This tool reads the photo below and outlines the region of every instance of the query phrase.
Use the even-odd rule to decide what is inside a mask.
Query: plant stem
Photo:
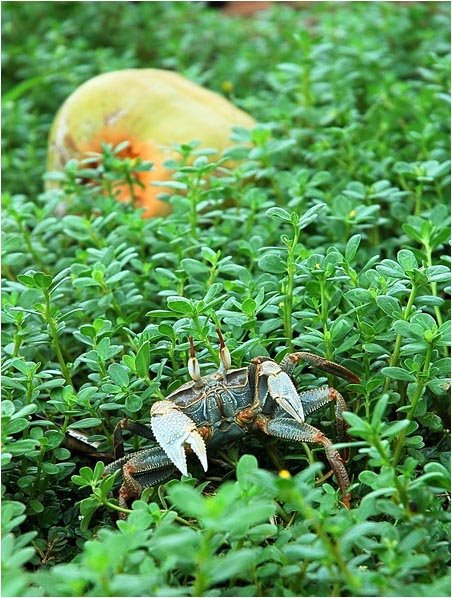
[[[433,265],[432,256],[432,247],[425,241],[424,244],[426,255],[426,264],[428,268]],[[438,305],[434,305],[433,307],[438,325],[440,327],[443,323],[441,312]],[[437,289],[437,282],[430,282],[431,291],[433,296],[436,297],[438,296]],[[444,353],[447,358],[448,353],[446,348]]]
[[[15,282],[16,281],[16,277],[15,275],[9,266],[5,265],[3,265],[3,271],[6,277],[10,280]]]
[[[284,320],[284,327],[288,348],[292,350],[293,348],[292,342],[293,336],[292,322],[293,300],[296,265],[296,249],[299,238],[299,231],[298,224],[293,223],[293,236],[290,242],[287,242],[288,251],[286,263],[286,268],[287,276],[283,284],[283,289],[284,296],[283,300]]]
[[[393,481],[397,491],[399,497],[399,501],[407,508],[408,504],[408,497],[405,489],[400,482],[397,475],[395,470],[386,451],[381,443],[380,438],[376,435],[373,439],[372,443],[376,449],[379,454],[384,465],[391,468],[393,471]]]
[[[210,543],[214,532],[211,530],[206,530],[202,544],[196,556],[196,566],[193,590],[193,596],[198,597],[202,596],[205,589],[207,589],[209,580],[204,573],[204,563],[208,562],[211,558],[211,552],[212,552]]]
[[[23,339],[20,333],[22,329],[22,325],[19,321],[17,325],[17,330],[14,336],[14,337],[13,357],[18,357],[21,345],[22,345]]]
[[[360,580],[352,574],[348,567],[346,562],[342,555],[340,549],[336,540],[332,539],[325,529],[323,527],[321,521],[319,521],[317,513],[310,506],[306,504],[302,495],[297,493],[296,502],[302,514],[305,521],[311,520],[316,533],[326,547],[329,554],[333,555],[333,559],[341,572],[344,580],[353,592],[359,593],[360,585]],[[328,566],[334,576],[334,571],[329,562]]]
[[[200,337],[204,339],[206,348],[207,348],[209,353],[216,363],[218,359],[218,354],[213,348],[207,337],[204,334],[203,328],[199,319],[198,314],[193,313],[192,317],[195,329],[197,333]]]
[[[198,175],[194,184],[190,185],[187,195],[190,201],[190,205],[189,218],[191,233],[194,239],[198,239],[198,220],[197,216],[198,194],[198,190],[201,178],[201,175]]]
[[[18,223],[26,245],[27,249],[29,253],[33,258],[34,262],[43,272],[48,272],[44,265],[38,253],[34,250],[31,239],[31,235],[22,221],[18,219]]]
[[[433,350],[433,346],[429,343],[422,371],[418,377],[417,383],[411,403],[410,409],[407,414],[407,419],[412,422],[419,400],[421,397],[427,381],[430,368],[431,359]],[[401,431],[396,443],[396,446],[394,452],[393,463],[394,467],[399,463],[400,458],[407,432],[407,427]]]
[[[394,367],[399,362],[402,339],[402,334],[397,334],[395,342],[394,349],[389,362],[389,367]],[[410,315],[410,313],[416,297],[418,288],[414,282],[413,282],[411,291],[409,296],[408,301],[403,314],[402,315],[402,320],[407,321]],[[383,388],[383,392],[387,392],[391,383],[391,379],[387,377]]]
[[[120,506],[113,503],[108,500],[107,499],[104,503],[104,505],[112,509],[122,513],[128,514],[132,513],[132,510],[121,507]]]
[[[422,206],[422,193],[423,189],[422,186],[417,186],[415,192],[415,198],[414,215],[417,216],[420,214]]]
[[[50,296],[48,289],[44,289],[45,303],[45,310],[44,317],[50,329],[50,334],[55,350],[60,367],[67,384],[73,387],[70,371],[64,359],[58,335],[57,325],[51,313]]]

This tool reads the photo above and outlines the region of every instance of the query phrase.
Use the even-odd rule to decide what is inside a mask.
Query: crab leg
[[[332,374],[349,381],[353,383],[359,383],[360,379],[358,376],[343,366],[319,356],[308,352],[297,352],[285,356],[281,362],[280,367],[290,375],[297,364],[301,361],[306,361],[311,365],[330,374]]]
[[[177,471],[171,460],[160,447],[142,450],[125,456],[106,466],[105,470],[105,474],[111,474],[120,468],[123,482],[119,492],[119,500],[120,506],[127,508],[128,500],[132,498],[139,498],[144,487],[153,486],[161,483],[170,477]]]
[[[193,420],[182,412],[173,402],[165,400],[155,402],[151,409],[151,427],[157,441],[176,467],[180,470],[182,474],[187,475],[187,465],[184,444],[188,444],[199,459],[204,470],[207,471],[207,455],[204,441],[197,429]]]
[[[155,437],[150,427],[139,422],[125,418],[116,424],[113,435],[114,455],[115,459],[121,459],[124,455],[124,447],[123,430],[126,429],[138,435],[151,440],[155,440]]]
[[[335,416],[338,440],[342,441],[346,439],[346,424],[343,418],[342,413],[348,409],[345,401],[341,394],[335,389],[331,387],[322,387],[304,391],[299,394],[306,416],[317,411],[329,402],[335,402]]]
[[[260,429],[269,435],[281,438],[287,440],[312,443],[318,443],[324,446],[326,456],[335,475],[340,488],[344,494],[343,499],[344,504],[349,508],[350,495],[346,492],[350,484],[348,474],[338,451],[332,446],[332,442],[318,429],[306,423],[301,424],[287,417],[276,417],[270,420],[260,416],[256,423]]]

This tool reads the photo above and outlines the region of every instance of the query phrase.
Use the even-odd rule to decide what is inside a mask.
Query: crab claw
[[[202,437],[197,430],[194,421],[186,415],[171,401],[162,400],[154,404],[151,409],[151,427],[157,441],[176,467],[180,470],[182,474],[187,475],[187,465],[184,444],[189,444],[201,463],[205,472],[208,469],[206,447]]]
[[[303,406],[298,393],[293,383],[288,374],[283,371],[279,365],[272,360],[259,361],[259,371],[261,375],[267,376],[268,391],[270,395],[281,408],[292,416],[295,420],[301,424],[305,421]]]

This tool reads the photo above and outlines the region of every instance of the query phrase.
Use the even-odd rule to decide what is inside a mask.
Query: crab
[[[125,507],[131,499],[139,498],[144,488],[158,485],[178,473],[188,475],[187,456],[196,455],[204,470],[208,470],[208,455],[220,446],[250,433],[260,433],[286,440],[319,444],[323,447],[342,494],[342,503],[348,508],[350,504],[349,477],[342,458],[330,439],[320,430],[305,422],[306,417],[329,403],[334,403],[338,440],[344,440],[346,432],[346,425],[342,415],[347,408],[344,398],[335,388],[326,386],[298,392],[292,377],[295,366],[303,361],[328,373],[333,374],[353,383],[359,383],[359,377],[343,366],[308,352],[298,352],[287,354],[279,364],[268,356],[253,358],[247,368],[231,369],[231,356],[221,333],[218,329],[220,368],[213,374],[202,376],[195,354],[193,339],[189,337],[190,353],[187,370],[192,379],[163,399],[152,404],[150,426],[126,419],[121,420],[114,430],[115,461],[105,467],[105,475],[121,469],[122,481],[118,498],[120,506]],[[157,442],[156,446],[124,455],[123,429]]]

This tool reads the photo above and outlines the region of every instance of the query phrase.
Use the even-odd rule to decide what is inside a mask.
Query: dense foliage
[[[200,3],[4,2],[3,195],[3,299],[2,552],[3,596],[206,596],[449,595],[449,330],[449,212],[449,19],[447,3],[319,3],[298,9],[280,5],[249,20],[226,17]],[[204,373],[217,367],[216,325],[219,321],[236,366],[246,365],[251,357],[268,353],[279,361],[288,350],[310,350],[348,366],[363,377],[360,385],[328,378],[347,398],[353,505],[349,512],[341,505],[334,479],[321,477],[329,472],[321,448],[254,437],[226,447],[211,460],[208,471],[146,491],[125,521],[117,521],[116,480],[102,476],[104,463],[67,447],[67,431],[85,431],[103,453],[111,452],[113,427],[124,416],[147,423],[151,404],[187,380],[188,335],[193,335]],[[200,152],[192,167],[185,164],[197,144],[181,147],[181,161],[173,163],[173,214],[165,219],[144,220],[132,206],[115,203],[114,184],[130,177],[133,165],[106,146],[102,165],[68,164],[59,190],[43,191],[47,130],[60,103],[79,83],[102,71],[133,66],[171,68],[231,98],[261,123],[252,131],[235,130],[235,139],[249,139],[249,149],[228,151],[244,161],[232,172]],[[295,372],[299,389],[327,383],[326,377],[307,368]],[[334,439],[333,413],[326,409],[312,421]],[[128,448],[137,448],[141,440],[130,438]],[[212,169],[220,175],[206,183]]]

